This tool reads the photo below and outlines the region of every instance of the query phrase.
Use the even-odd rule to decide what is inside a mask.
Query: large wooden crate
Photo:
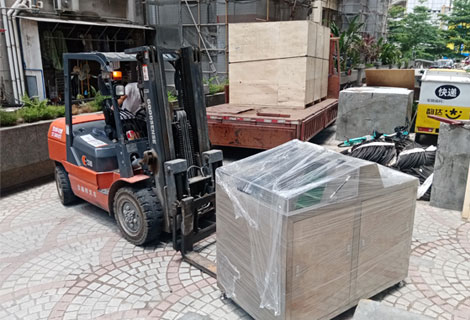
[[[357,304],[360,299],[370,297],[403,280],[407,274],[411,245],[417,183],[415,178],[368,162],[344,156],[311,144],[294,140],[283,145],[218,169],[217,176],[217,243],[218,287],[256,319],[329,319]]]
[[[300,109],[305,108],[305,105],[321,98],[322,74],[322,60],[314,57],[298,57],[294,58],[254,61],[234,63],[229,65],[230,83],[230,103],[235,104],[262,105],[267,105]]]
[[[252,61],[277,59],[308,56],[326,59],[328,58],[328,52],[323,49],[329,46],[329,28],[320,25],[309,21],[281,21],[279,22],[237,23],[229,24],[229,63]]]
[[[329,28],[314,23],[310,21],[285,21],[281,22],[245,23],[229,24],[229,31],[229,68],[230,102],[238,104],[257,105],[258,104],[300,109],[305,107],[325,97],[327,93],[328,68],[323,67],[328,64],[329,48]]]

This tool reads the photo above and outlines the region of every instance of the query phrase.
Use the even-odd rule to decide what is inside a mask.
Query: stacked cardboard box
[[[360,299],[371,297],[404,279],[407,275],[410,252],[418,179],[397,171],[366,161],[342,155],[307,142],[293,140],[280,146],[217,169],[217,281],[220,288],[255,319],[272,320],[292,319],[299,320],[330,319],[357,304]]]
[[[327,92],[329,57],[329,47],[330,32],[328,28],[309,21],[284,21],[280,22],[244,23],[229,24],[229,54],[230,104],[266,105],[293,108],[302,108],[326,96]]]

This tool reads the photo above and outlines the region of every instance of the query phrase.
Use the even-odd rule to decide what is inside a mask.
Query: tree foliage
[[[362,41],[360,30],[364,24],[358,21],[358,16],[356,16],[350,22],[347,29],[341,32],[340,28],[333,22],[332,22],[330,27],[331,31],[335,37],[339,37],[339,46],[341,57],[341,69],[345,71],[350,68],[359,63],[360,59],[359,53],[357,49],[358,44]]]
[[[448,43],[452,43],[455,49],[454,53],[460,54],[464,51],[470,51],[470,0],[454,0],[452,10],[449,15],[442,15],[441,18],[447,25],[448,29],[445,33],[446,38]]]
[[[410,60],[419,59],[435,60],[446,56],[450,57],[455,56],[462,57],[461,53],[470,51],[470,0],[454,0],[451,12],[447,15],[441,14],[438,21],[432,22],[428,7],[422,6],[416,6],[411,13],[407,13],[405,8],[401,6],[391,6],[388,13],[388,39],[375,39],[362,31],[363,24],[359,20],[359,16],[352,19],[345,30],[341,30],[333,21],[331,25],[331,32],[339,38],[341,70],[346,71],[360,64],[372,64],[379,61],[386,65],[401,64]],[[454,45],[454,50],[449,49],[449,43]]]
[[[439,27],[431,23],[431,17],[426,7],[422,6],[416,6],[412,13],[406,13],[404,7],[393,6],[389,11],[389,19],[388,23],[389,27],[388,39],[391,44],[395,44],[401,51],[404,58],[411,59],[415,59],[419,58],[432,60],[448,52],[447,46],[447,40],[444,36],[444,31],[439,29]]]

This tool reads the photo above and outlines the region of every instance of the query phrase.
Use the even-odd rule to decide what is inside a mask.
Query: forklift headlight
[[[121,96],[125,94],[125,89],[123,85],[117,85],[115,88],[115,92],[116,96]]]

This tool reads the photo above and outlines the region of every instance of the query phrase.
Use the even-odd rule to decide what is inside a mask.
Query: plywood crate
[[[239,23],[229,25],[229,69],[230,103],[254,105],[259,104],[298,109],[303,108],[327,96],[322,87],[322,83],[327,84],[328,79],[323,72],[323,63],[318,60],[328,61],[329,49],[329,28],[314,23],[310,21],[285,21],[281,22]]]
[[[252,61],[277,59],[307,56],[328,59],[327,54],[323,49],[328,42],[329,28],[320,25],[309,21],[283,21],[279,22],[236,23],[229,24],[229,63]]]
[[[230,103],[236,104],[259,105],[269,105],[275,107],[284,107],[302,109],[308,104],[321,98],[321,82],[327,82],[327,77],[322,76],[322,60],[317,58],[309,57],[298,57],[296,58],[242,62],[229,65]]]
[[[366,79],[366,86],[378,86],[393,87],[406,88],[411,90],[415,89],[415,69],[365,69]]]
[[[218,286],[223,291],[255,319],[285,319],[300,320],[329,319],[357,304],[360,299],[370,297],[403,280],[407,274],[411,245],[416,193],[418,183],[417,179],[405,174],[358,159],[348,157],[309,143],[294,140],[285,144],[218,169],[216,193],[217,209],[217,240]]]

